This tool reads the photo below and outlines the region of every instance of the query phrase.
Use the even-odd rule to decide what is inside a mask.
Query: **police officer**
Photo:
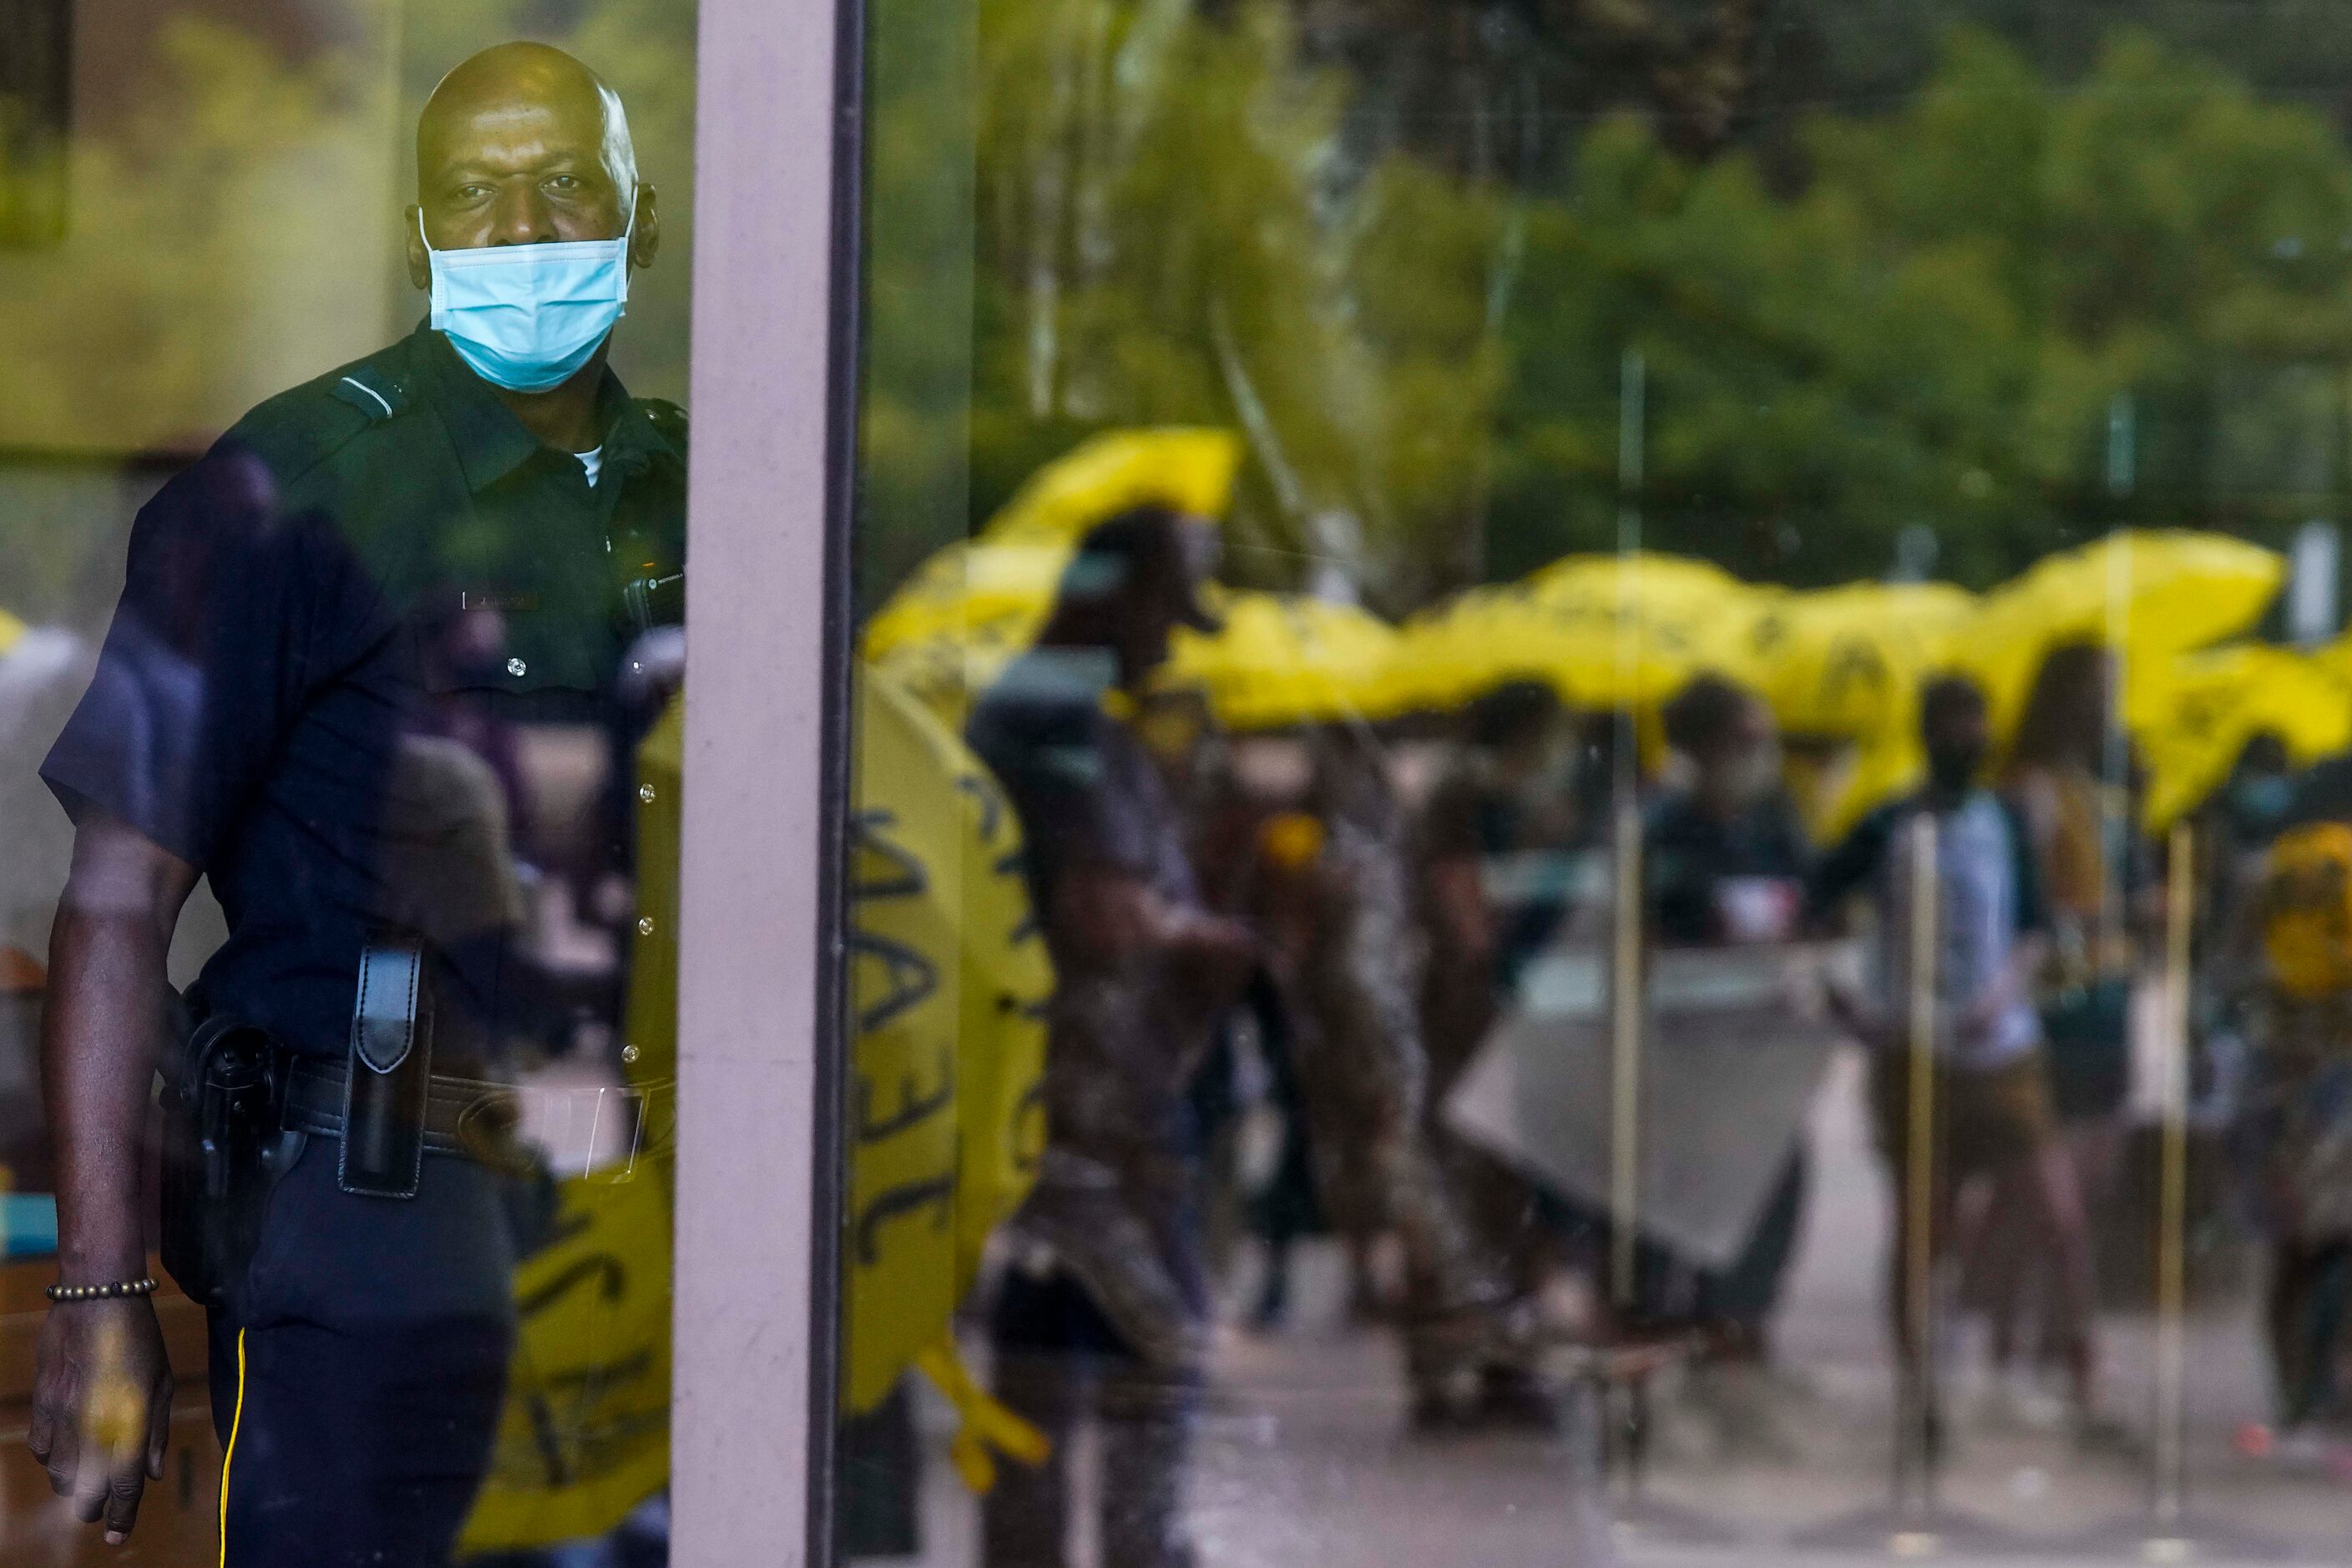
[[[682,602],[684,422],[674,408],[633,401],[604,363],[632,269],[653,262],[661,237],[654,192],[639,181],[621,103],[587,68],[555,49],[516,43],[466,60],[436,89],[417,129],[418,202],[406,212],[408,267],[432,313],[405,341],[262,404],[142,510],[100,670],[43,770],[77,826],[73,863],[55,931],[43,1068],[58,1161],[59,1276],[41,1340],[28,1441],[58,1490],[115,1542],[131,1531],[144,1479],[161,1478],[171,1385],[141,1233],[141,1137],[169,1011],[164,951],[194,879],[208,877],[229,929],[187,999],[198,1027],[161,1059],[173,1108],[210,1141],[184,1194],[183,1283],[209,1306],[212,1406],[225,1448],[222,1555],[227,1565],[446,1563],[488,1463],[511,1339],[511,1237],[495,1152],[512,1100],[495,1088],[510,1042],[548,1029],[551,1001],[526,951],[512,849],[515,735],[545,721],[626,731],[619,693],[630,649]],[[581,829],[615,847],[607,811]]]

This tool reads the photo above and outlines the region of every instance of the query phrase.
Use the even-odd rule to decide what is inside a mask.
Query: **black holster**
[[[283,1131],[284,1055],[267,1033],[234,1016],[215,1015],[186,1028],[164,1075],[161,1247],[164,1268],[190,1299],[208,1307],[225,1307],[242,1284],[259,1238],[269,1187],[299,1153],[304,1135]]]

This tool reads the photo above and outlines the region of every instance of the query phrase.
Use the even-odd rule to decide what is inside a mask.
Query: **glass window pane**
[[[1981,4],[1362,8],[1131,0],[869,8],[858,638],[839,1551],[942,1563],[1730,1562],[2026,1551],[2084,1563],[2315,1550],[2341,1523],[2340,1077],[2352,690],[2343,626],[2352,153],[2338,90],[2352,33],[2331,7],[2198,5],[2041,14]]]

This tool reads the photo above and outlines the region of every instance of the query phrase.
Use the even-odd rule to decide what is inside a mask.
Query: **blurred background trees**
[[[1909,567],[1980,585],[2120,521],[2220,527],[2279,543],[2302,521],[2344,510],[2352,169],[2328,76],[2271,40],[2222,36],[2194,8],[2095,6],[2092,20],[2008,22],[1994,5],[1937,7],[1984,23],[1927,31],[1853,4],[1563,5],[1506,15],[1459,7],[1193,6],[1160,0],[986,0],[979,27],[971,519],[986,516],[1034,466],[1097,427],[1157,420],[1229,424],[1249,438],[1232,574],[1291,586],[1335,566],[1391,611],[1465,581],[1509,576],[1568,550],[1613,548],[1629,501],[1649,545],[1710,557],[1745,574],[1813,584],[1894,569],[1905,532]],[[1643,483],[1628,495],[1619,471],[1628,350],[1642,359]],[[2317,54],[2352,62],[2351,26],[2310,29]]]

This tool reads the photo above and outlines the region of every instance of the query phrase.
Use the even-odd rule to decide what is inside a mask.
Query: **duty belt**
[[[520,1093],[513,1086],[485,1080],[436,1074],[429,1078],[423,1123],[425,1149],[429,1153],[480,1155],[510,1137],[520,1115]],[[296,1058],[288,1064],[282,1125],[286,1131],[340,1138],[344,1134],[349,1068],[347,1062]]]

